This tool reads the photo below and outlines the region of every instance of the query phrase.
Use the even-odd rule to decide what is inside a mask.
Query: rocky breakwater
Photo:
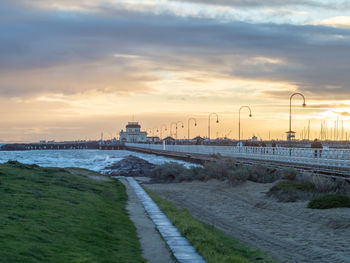
[[[132,155],[129,155],[121,160],[105,168],[106,172],[106,174],[114,176],[124,176],[139,177],[148,176],[150,171],[155,168],[155,165],[143,159],[136,157]]]

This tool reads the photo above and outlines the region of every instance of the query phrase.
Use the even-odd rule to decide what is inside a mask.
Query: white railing
[[[350,149],[323,149],[301,148],[271,147],[248,147],[226,146],[191,145],[166,145],[165,150],[169,151],[199,154],[219,154],[226,156],[245,158],[262,160],[294,163],[311,165],[315,165],[332,168],[350,168]],[[159,144],[148,144],[126,143],[125,146],[148,149],[159,150],[164,150],[163,145]]]

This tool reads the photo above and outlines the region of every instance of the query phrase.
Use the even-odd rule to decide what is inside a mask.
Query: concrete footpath
[[[158,207],[148,195],[136,181],[133,177],[128,177],[124,178],[116,177],[123,182],[126,187],[129,198],[128,211],[129,209],[130,217],[136,226],[142,248],[144,252],[143,256],[150,262],[158,262],[160,263],[173,262],[171,258],[169,248],[178,263],[205,263],[204,259],[200,256],[184,237],[180,234],[176,227],[170,222],[166,216]],[[166,243],[166,245],[157,232],[156,232],[154,227],[156,227]],[[144,211],[140,210],[140,205],[143,205]],[[138,202],[135,201],[135,196],[140,201]],[[151,222],[146,222],[145,218],[146,218]],[[154,231],[149,231],[151,227]],[[151,240],[149,236],[153,238]],[[148,218],[146,215],[147,212]]]
[[[150,263],[172,263],[176,262],[171,258],[171,252],[164,241],[156,230],[155,226],[148,216],[142,204],[129,184],[125,178],[117,178],[125,185],[128,198],[127,209],[129,213],[130,218],[133,222],[137,230],[138,235],[142,250],[142,256]]]

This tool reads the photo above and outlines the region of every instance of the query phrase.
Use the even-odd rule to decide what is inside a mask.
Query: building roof
[[[162,140],[174,140],[175,142],[175,139],[173,137],[169,136],[168,136]]]
[[[128,122],[128,125],[127,123],[126,128],[141,128],[141,127],[138,122]]]

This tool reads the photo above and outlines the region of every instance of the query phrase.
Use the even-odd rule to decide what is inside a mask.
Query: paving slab
[[[143,205],[146,211],[158,230],[173,253],[174,256],[178,262],[183,263],[205,263],[204,259],[200,256],[190,244],[187,239],[182,236],[175,226],[174,227],[164,213],[160,210],[156,204],[148,195],[136,181],[133,177],[126,177],[129,184]]]

